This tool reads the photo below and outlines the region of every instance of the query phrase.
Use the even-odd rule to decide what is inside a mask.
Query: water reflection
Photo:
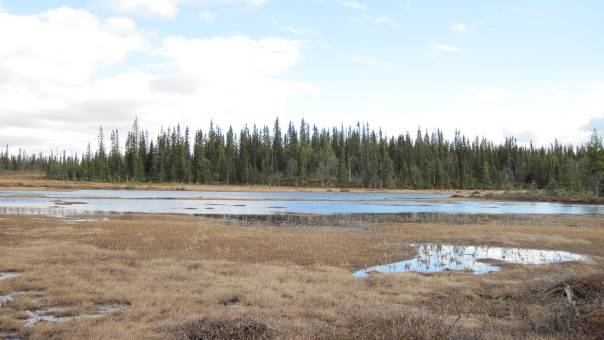
[[[0,214],[15,213],[48,215],[58,217],[81,214],[104,213],[170,213],[193,214],[248,215],[302,214],[332,215],[341,214],[398,214],[421,213],[483,214],[563,214],[576,215],[589,214],[604,215],[604,205],[585,205],[548,202],[451,201],[446,199],[446,195],[436,194],[349,193],[318,193],[296,192],[281,193],[265,192],[192,192],[169,191],[119,190],[81,190],[79,191],[33,191],[29,192],[9,191],[0,191]]]
[[[357,277],[366,277],[372,272],[387,273],[409,272],[434,273],[446,271],[467,271],[476,274],[482,274],[500,271],[500,267],[494,264],[484,262],[490,260],[515,264],[536,265],[589,260],[588,256],[562,251],[540,250],[533,249],[475,246],[444,245],[431,243],[414,245],[417,249],[417,256],[412,259],[395,263],[374,266],[352,273]]]
[[[50,207],[46,208],[32,207],[26,207],[28,206],[21,207],[15,206],[17,207],[0,207],[0,215],[35,215],[48,217],[63,218],[75,215],[79,215],[79,213],[70,210],[66,210],[59,207]]]
[[[250,191],[246,192],[206,191],[132,190],[77,190],[71,191],[49,190],[15,191],[0,191],[0,197],[46,198],[61,199],[86,198],[123,199],[168,199],[191,200],[251,200],[255,199],[268,200],[324,200],[351,201],[405,199],[441,199],[448,198],[449,194],[433,193],[391,193],[369,192],[301,192],[297,191],[287,192],[259,192]]]

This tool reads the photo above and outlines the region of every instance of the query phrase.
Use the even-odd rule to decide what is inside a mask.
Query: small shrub
[[[526,296],[542,306],[541,311],[527,316],[524,321],[529,329],[537,334],[570,337],[604,339],[604,273],[569,279],[548,284],[543,287],[533,287],[527,291]]]
[[[252,340],[269,339],[273,337],[269,328],[264,324],[249,318],[219,319],[202,318],[201,319],[189,322],[177,327],[174,331],[175,338],[181,340],[202,340],[210,339],[219,340],[223,339],[244,340]]]

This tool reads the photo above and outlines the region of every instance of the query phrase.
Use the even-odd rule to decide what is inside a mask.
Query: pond
[[[227,192],[205,191],[156,191],[134,190],[92,190],[60,191],[0,191],[0,213],[39,214],[54,216],[64,216],[95,213],[171,213],[195,215],[251,215],[306,214],[328,215],[343,214],[394,214],[419,213],[484,214],[559,214],[580,215],[589,214],[604,215],[604,206],[542,202],[512,202],[457,200],[451,200],[447,194],[414,193],[410,194],[388,193],[307,192]]]
[[[470,246],[428,243],[417,245],[411,245],[417,248],[417,255],[411,259],[394,263],[374,266],[354,272],[353,275],[357,277],[366,277],[372,273],[397,273],[404,272],[435,273],[447,271],[466,271],[475,274],[483,274],[500,271],[501,267],[497,263],[521,264],[526,265],[539,265],[589,260],[588,256],[561,251],[481,246]]]

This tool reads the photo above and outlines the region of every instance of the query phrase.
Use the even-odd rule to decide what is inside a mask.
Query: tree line
[[[380,129],[374,130],[365,123],[347,127],[318,128],[303,119],[298,126],[291,122],[284,127],[277,117],[272,127],[245,126],[237,134],[231,126],[226,132],[211,122],[208,131],[196,130],[193,134],[189,128],[177,126],[163,130],[153,139],[135,120],[122,145],[118,129],[110,131],[108,145],[104,129],[99,129],[98,142],[94,149],[89,144],[86,152],[80,155],[52,154],[46,157],[2,154],[0,168],[37,169],[45,168],[48,178],[67,180],[115,182],[157,182],[219,184],[263,184],[279,186],[329,186],[371,188],[393,188],[438,189],[442,188],[485,189],[536,188],[558,193],[590,192],[598,196],[604,192],[601,184],[604,174],[604,151],[601,138],[595,130],[589,140],[578,146],[560,144],[556,141],[548,146],[521,145],[511,136],[498,145],[484,138],[468,138],[457,131],[451,140],[445,139],[441,130],[429,132],[418,130],[414,138],[408,133],[387,137]]]
[[[45,156],[41,153],[37,154],[28,154],[24,149],[19,149],[17,153],[10,153],[8,144],[4,149],[0,151],[0,171],[46,171],[48,167],[48,162],[50,158]]]

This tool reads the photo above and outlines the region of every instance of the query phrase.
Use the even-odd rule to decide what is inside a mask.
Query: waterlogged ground
[[[446,194],[427,194],[319,192],[223,192],[201,191],[156,191],[134,190],[79,190],[75,191],[0,191],[0,214],[38,214],[56,216],[110,212],[123,213],[149,213],[203,215],[263,215],[286,214],[316,214],[320,215],[347,214],[451,213],[449,214],[553,214],[576,215],[604,215],[604,206],[594,205],[541,202],[503,202],[483,200],[479,201],[452,199]]]
[[[70,306],[65,306],[46,308],[30,311],[28,310],[24,312],[24,315],[22,320],[25,327],[31,327],[41,322],[60,323],[72,321],[77,319],[86,318],[92,319],[101,318],[110,314],[126,310],[129,306],[126,304],[105,304],[101,305],[96,305],[79,313],[74,313],[74,308]]]
[[[5,215],[0,220],[0,339],[203,339],[207,338],[278,339],[394,339],[398,338],[437,339],[451,338],[482,339],[544,338],[549,339],[604,338],[603,282],[604,220],[597,216],[542,216],[526,220],[501,219],[501,215],[491,215],[477,223],[421,222],[372,223],[352,228],[330,226],[285,228],[275,224],[248,224],[194,216],[176,215],[120,214],[54,218],[43,216]],[[471,253],[478,262],[498,266],[502,270],[484,275],[473,275],[455,271],[431,274],[403,273],[395,275],[373,275],[363,280],[351,274],[357,269],[414,258],[432,251],[427,242],[433,243],[436,249],[447,250],[448,245],[481,245],[474,248],[455,247],[453,258]],[[589,255],[594,261],[562,261],[570,253]],[[505,257],[515,263],[527,260],[534,264],[507,265],[488,259]],[[531,249],[563,250],[554,256],[547,252],[537,255]],[[72,198],[52,198],[68,201]]]
[[[337,192],[229,192],[205,191],[93,190],[37,190],[0,192],[0,339],[92,338],[105,339],[131,338],[168,339],[203,338],[418,338],[602,338],[604,326],[602,265],[604,249],[604,206],[555,203],[507,202],[450,198],[450,194]],[[424,222],[388,223],[355,222],[354,229],[346,223],[316,227],[283,228],[272,224],[241,224],[192,215],[265,215],[298,214],[335,215],[439,213],[446,216],[437,220],[417,219]],[[386,273],[407,272],[399,275],[372,275],[376,272]],[[473,218],[457,218],[459,213]]]
[[[589,261],[591,257],[583,255],[562,251],[482,246],[469,246],[428,243],[413,246],[417,248],[417,254],[414,258],[404,261],[375,266],[354,272],[355,277],[366,277],[372,273],[399,273],[404,272],[435,273],[447,271],[467,271],[476,274],[482,274],[501,271],[501,266],[489,262],[530,265],[542,265],[578,261]]]

